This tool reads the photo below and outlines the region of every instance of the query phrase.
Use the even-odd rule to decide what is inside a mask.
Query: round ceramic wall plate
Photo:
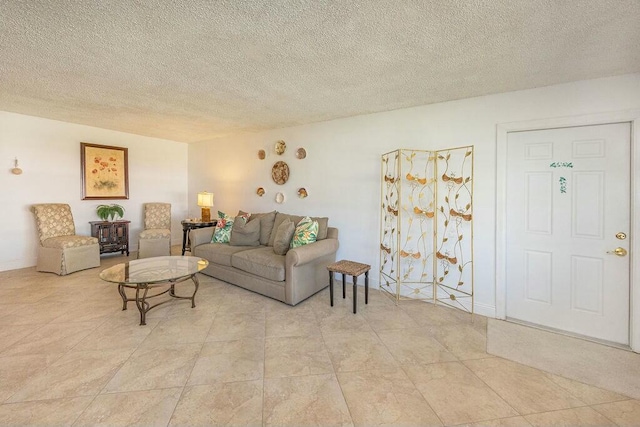
[[[306,189],[304,188],[299,188],[297,193],[299,198],[304,198],[308,197],[308,193]]]
[[[281,140],[280,140],[276,142],[275,147],[275,152],[279,155],[283,155],[286,150],[286,145],[285,141]]]
[[[256,192],[257,195],[261,197],[265,194],[265,192],[264,188],[260,187],[259,187]]]
[[[280,192],[278,192],[275,197],[275,201],[279,204],[282,204],[284,202],[285,198],[284,194]]]
[[[258,151],[258,157],[260,160],[264,160],[266,156],[266,154],[265,150],[262,150],[262,149]]]
[[[307,158],[306,157],[306,150],[303,148],[298,148],[296,151],[296,158],[301,159]]]
[[[273,165],[272,172],[272,178],[275,183],[279,185],[283,185],[288,181],[289,177],[289,168],[286,162],[282,161],[278,161]]]

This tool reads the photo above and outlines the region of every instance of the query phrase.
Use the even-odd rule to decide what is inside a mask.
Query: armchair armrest
[[[193,248],[206,243],[210,243],[214,233],[215,227],[206,227],[202,228],[190,230],[189,235],[191,251],[193,254]]]
[[[321,257],[335,253],[338,250],[339,244],[338,240],[329,238],[289,250],[286,255],[286,265],[287,269],[294,266],[297,266],[306,264]]]

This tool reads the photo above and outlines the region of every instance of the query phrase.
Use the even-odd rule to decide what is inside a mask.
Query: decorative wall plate
[[[286,145],[285,141],[281,140],[280,140],[276,142],[275,147],[275,152],[279,155],[283,155],[286,150]]]
[[[304,188],[299,188],[297,193],[299,198],[306,198],[308,195],[307,190]]]
[[[275,183],[279,185],[283,185],[288,181],[289,177],[289,168],[287,164],[283,161],[278,161],[273,165],[272,172],[272,178]]]
[[[262,149],[258,151],[258,158],[261,160],[265,159],[266,155],[265,150],[262,150]]]
[[[282,204],[284,202],[285,198],[284,194],[280,192],[279,191],[276,195],[275,200],[278,204]]]
[[[261,197],[265,194],[265,192],[264,188],[260,187],[259,187],[256,192],[257,195]]]
[[[301,159],[307,158],[306,157],[306,150],[303,148],[298,148],[296,151],[296,158]]]

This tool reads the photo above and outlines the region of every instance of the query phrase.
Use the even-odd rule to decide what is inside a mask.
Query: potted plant
[[[116,204],[106,205],[102,204],[104,205],[99,205],[96,209],[97,214],[101,220],[106,221],[111,220],[112,222],[117,215],[122,218],[124,214],[124,210],[123,206]]]

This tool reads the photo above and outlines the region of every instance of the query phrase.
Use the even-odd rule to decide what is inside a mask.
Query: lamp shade
[[[204,191],[206,192],[202,192],[198,193],[198,206],[203,207],[211,207],[214,205],[213,202],[214,195],[215,194]]]

